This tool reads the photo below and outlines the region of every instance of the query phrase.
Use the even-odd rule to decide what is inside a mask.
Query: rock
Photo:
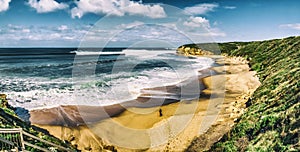
[[[31,122],[29,120],[30,116],[29,111],[26,109],[20,107],[16,107],[14,111],[17,115],[19,118],[28,123]]]
[[[7,96],[4,94],[0,94],[0,107],[7,107],[8,105]]]
[[[103,149],[104,148],[106,150],[108,150],[112,152],[117,152],[117,150],[114,146],[110,145],[104,145]]]
[[[194,55],[198,56],[205,55],[213,55],[213,53],[209,51],[204,50],[200,48],[195,45],[196,46],[191,46],[191,47],[183,45],[184,46],[180,46],[177,50],[177,53],[183,55],[187,56]]]
[[[7,96],[4,94],[0,94],[0,98],[2,99],[6,99]]]
[[[187,47],[183,49],[185,50],[183,51],[188,52],[190,49],[190,47]]]

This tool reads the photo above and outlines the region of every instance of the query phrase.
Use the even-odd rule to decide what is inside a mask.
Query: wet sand
[[[125,103],[102,107],[84,106],[62,106],[54,108],[31,111],[31,122],[45,129],[58,138],[69,141],[83,151],[101,151],[115,148],[119,151],[162,151],[166,150],[173,151],[182,151],[190,145],[195,136],[203,135],[203,149],[207,148],[229,130],[234,123],[234,120],[242,114],[245,108],[245,103],[250,95],[260,84],[258,79],[253,71],[250,71],[246,61],[240,58],[223,58],[219,56],[210,56],[216,59],[219,66],[209,69],[214,71],[214,75],[208,76],[203,76],[200,80],[202,91],[198,100],[180,100],[173,99],[173,96],[166,100],[159,99],[159,94],[148,93],[147,90],[136,101],[130,101]],[[164,87],[167,93],[178,93],[181,87],[177,86]],[[199,90],[191,90],[190,92],[186,92],[187,96],[193,96],[195,92],[199,93]],[[152,88],[149,90],[163,90],[159,88]],[[157,96],[151,99],[149,103],[149,96]],[[189,83],[195,83],[194,80]]]
[[[58,107],[43,109],[34,110],[30,111],[30,122],[34,124],[38,124],[57,125],[73,127],[81,125],[95,123],[105,119],[117,116],[124,112],[126,109],[133,108],[141,108],[145,109],[153,107],[158,107],[163,105],[167,105],[172,103],[179,102],[181,98],[199,98],[199,92],[205,89],[202,80],[203,76],[201,76],[195,80],[186,80],[179,83],[175,85],[164,86],[152,88],[148,88],[141,90],[141,93],[137,99],[128,101],[123,103],[104,106],[97,106],[75,105],[62,105]],[[198,87],[199,88],[194,88],[196,82]],[[183,91],[182,88],[189,88]]]

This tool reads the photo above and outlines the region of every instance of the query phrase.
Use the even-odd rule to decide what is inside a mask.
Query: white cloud
[[[188,20],[183,23],[183,25],[191,27],[197,27],[210,28],[210,25],[209,20],[206,19],[202,17],[190,17]]]
[[[124,30],[116,35],[118,36],[113,37],[112,41],[117,42],[128,42],[132,43],[148,41],[154,40],[157,41],[161,41],[167,43],[173,44],[182,43],[189,41],[182,33],[171,28],[166,26],[158,25],[147,24],[143,24],[143,25],[136,26],[132,28]]]
[[[62,25],[58,27],[58,30],[63,31],[68,29],[68,26],[64,25]]]
[[[30,29],[22,29],[21,31],[24,33],[30,33]]]
[[[225,33],[219,29],[217,28],[211,28],[207,30],[209,31],[207,33],[203,33],[202,36],[219,37],[225,37],[226,35],[226,33]],[[200,34],[201,36],[201,33]]]
[[[166,17],[166,13],[165,13],[163,8],[159,5],[144,5],[140,3],[134,2],[130,2],[131,4],[127,7],[124,8],[124,11],[131,15],[143,15],[152,18],[161,18]]]
[[[204,37],[213,37],[226,36],[226,33],[223,32],[219,29],[211,26],[209,20],[203,17],[194,17],[192,16],[187,19],[187,20],[183,22],[183,25],[186,26],[187,30],[186,29],[188,35],[194,35],[194,36],[203,38]]]
[[[28,3],[32,8],[37,9],[35,10],[39,13],[43,13],[52,12],[54,11],[63,9],[68,8],[68,5],[64,3],[59,3],[54,0],[39,0],[41,1],[33,0],[29,0]]]
[[[153,5],[148,4],[146,5],[139,2],[136,2],[128,0],[80,0],[75,2],[77,6],[73,8],[72,8],[71,12],[72,18],[76,17],[81,18],[84,14],[89,13],[109,15],[124,16],[126,13],[130,15],[141,15],[146,16],[152,18],[161,18],[166,17],[166,14],[164,10],[161,6],[157,4]]]
[[[214,11],[215,8],[219,7],[219,5],[215,3],[204,3],[202,4],[198,4],[191,7],[188,7],[184,8],[184,11],[187,13],[189,13],[193,15],[202,15],[207,13],[210,12]]]
[[[281,28],[285,28],[289,29],[300,30],[300,23],[296,23],[292,24],[284,24],[278,26]]]
[[[224,9],[230,9],[231,10],[236,9],[236,6],[224,6]]]
[[[1,12],[5,11],[9,9],[9,2],[10,4],[11,0],[0,0],[0,12]]]
[[[135,21],[134,22],[127,24],[121,24],[116,27],[118,29],[127,29],[132,28],[136,26],[143,25],[144,23],[145,22]]]
[[[81,40],[82,37],[86,34],[88,30],[86,26],[82,26],[76,27],[77,26],[70,27],[63,25],[57,27],[53,26],[22,26],[9,24],[6,26],[0,26],[1,31],[0,40],[0,41],[4,41],[9,43],[13,42],[28,41],[55,41],[59,42],[68,41],[76,42]]]

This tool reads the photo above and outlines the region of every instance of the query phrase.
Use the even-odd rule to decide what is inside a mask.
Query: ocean
[[[177,85],[193,77],[197,78],[205,74],[198,71],[208,68],[214,64],[213,59],[202,57],[187,57],[176,55],[176,49],[162,48],[95,48],[80,49],[74,48],[2,48],[0,51],[0,93],[4,93],[8,95],[8,99],[10,104],[15,107],[20,107],[29,110],[47,108],[63,105],[108,105],[125,102],[136,98],[141,94],[148,95],[155,94],[161,98],[165,98],[178,100],[195,98],[198,96],[184,96],[179,93],[170,93],[160,90],[154,90],[146,92],[147,88],[152,88],[173,85]]]

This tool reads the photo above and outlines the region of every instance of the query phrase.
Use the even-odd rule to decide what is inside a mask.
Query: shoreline
[[[199,91],[202,92],[205,88],[201,79],[205,78],[208,75],[204,75],[195,80],[188,79],[176,84],[172,85],[149,88],[142,89],[140,95],[136,99],[116,104],[101,106],[75,105],[63,105],[56,107],[47,108],[39,109],[34,109],[30,111],[30,122],[34,124],[47,125],[57,125],[68,126],[73,127],[93,123],[109,118],[114,117],[119,115],[125,111],[129,108],[150,108],[162,106],[182,101],[180,96],[191,97],[199,97]],[[189,90],[185,89],[184,95],[181,88],[184,87],[189,88],[189,86],[194,86],[194,83],[199,83],[199,90]],[[194,98],[190,100],[195,100]]]
[[[78,116],[80,115],[74,106],[64,106],[48,111],[40,111],[49,117],[65,113],[72,115],[60,115],[60,119],[51,120],[43,117],[42,113],[30,111],[33,123],[47,130],[55,136],[61,139],[70,141],[73,145],[77,144],[78,148],[82,150],[89,149],[93,151],[103,150],[108,145],[112,145],[122,151],[133,151],[128,145],[138,142],[135,149],[140,149],[152,151],[159,151],[164,150],[177,151],[186,149],[195,136],[200,134],[214,138],[210,142],[207,137],[205,145],[210,145],[218,139],[221,135],[225,134],[234,123],[234,120],[243,113],[243,106],[249,96],[259,85],[259,80],[255,76],[255,72],[251,71],[246,61],[239,58],[231,58],[225,57],[222,61],[222,57],[211,56],[215,59],[220,61],[216,63],[225,66],[214,67],[210,68],[217,74],[201,79],[204,86],[199,100],[180,102],[172,100],[168,101],[162,106],[150,104],[146,106],[136,107],[136,102],[130,102],[124,105],[116,105],[104,108],[94,107],[82,107],[78,108],[88,113],[90,111],[97,111],[90,121],[94,123],[93,125],[80,126],[71,123],[75,121],[81,121]],[[155,137],[149,137],[146,135],[133,136],[139,140],[132,138],[122,130],[111,132],[109,129],[117,123],[135,130],[150,130],[154,128],[162,127],[160,134],[163,137],[159,137],[154,134],[149,134]],[[182,126],[179,130],[165,130],[165,124],[169,125],[166,127]],[[117,138],[128,138],[133,140],[126,143],[118,141]],[[191,120],[185,125],[180,124],[187,116]],[[48,121],[42,123],[34,120],[33,118]],[[209,119],[213,119],[210,123],[205,124]],[[52,122],[57,122],[49,126],[49,121]],[[175,136],[169,136],[172,132],[176,134]],[[68,122],[65,124],[59,124],[58,122]],[[115,116],[110,119],[104,119],[111,116]],[[99,114],[108,113],[107,116]],[[67,128],[66,124],[72,124]],[[181,106],[179,113],[177,109]],[[224,99],[224,102],[217,101]],[[218,130],[218,133],[211,133]],[[174,121],[175,117],[179,119]],[[150,145],[154,143],[155,147]]]

